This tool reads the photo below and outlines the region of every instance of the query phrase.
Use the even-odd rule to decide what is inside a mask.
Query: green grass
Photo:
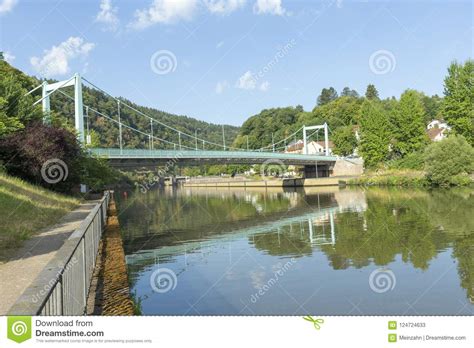
[[[0,173],[0,261],[3,261],[14,253],[15,249],[21,246],[23,241],[26,240],[44,228],[57,222],[60,218],[73,209],[79,204],[79,200],[74,198],[52,192],[19,179]]]
[[[429,186],[430,184],[423,171],[408,169],[392,169],[388,170],[381,170],[368,172],[357,178],[349,180],[347,184],[351,185],[376,186],[417,186],[415,187]]]

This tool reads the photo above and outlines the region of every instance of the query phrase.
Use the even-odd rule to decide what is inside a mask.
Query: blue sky
[[[306,111],[313,109],[318,94],[323,87],[334,86],[339,92],[346,85],[362,94],[369,83],[375,84],[382,97],[398,96],[407,88],[414,88],[429,94],[442,94],[446,68],[452,60],[463,61],[473,56],[473,6],[471,1],[357,1],[221,0],[96,0],[50,0],[0,0],[1,37],[0,48],[13,65],[35,76],[63,79],[77,71],[112,94],[125,97],[139,104],[216,123],[241,124],[244,120],[265,108],[302,104]]]

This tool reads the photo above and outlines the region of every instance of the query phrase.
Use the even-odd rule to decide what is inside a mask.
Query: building
[[[451,129],[451,128],[445,121],[441,120],[432,120],[427,126],[427,134],[430,140],[433,141],[439,141],[447,137],[447,135]]]
[[[325,153],[325,142],[323,141],[312,141],[307,143],[307,148],[308,154],[313,154],[324,155]],[[298,153],[302,154],[303,152],[303,147],[304,145],[303,140],[298,140],[295,144],[295,142],[287,146],[285,150],[285,153]],[[328,141],[329,153],[329,155],[332,155],[332,150],[334,147],[334,145],[332,141]]]

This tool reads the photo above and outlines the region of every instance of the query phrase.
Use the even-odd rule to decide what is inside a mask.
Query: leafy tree
[[[0,136],[5,135],[20,129],[24,128],[27,123],[33,120],[38,120],[42,118],[42,113],[39,106],[34,107],[33,104],[34,101],[31,95],[25,96],[26,93],[34,87],[33,79],[27,77],[18,70],[13,68],[5,61],[0,61]]]
[[[379,163],[387,159],[389,152],[390,134],[389,125],[389,121],[386,113],[384,113],[379,103],[367,100],[361,105],[360,116],[360,127],[361,135],[359,150],[364,160],[366,167],[374,167]]]
[[[306,120],[306,124],[320,124],[326,122],[329,124],[330,128],[334,130],[341,126],[345,126],[357,123],[357,116],[360,110],[361,100],[350,97],[340,97],[335,100],[327,104],[315,108],[310,116],[310,118]]]
[[[243,124],[238,135],[235,140],[233,146],[245,149],[247,146],[247,136],[250,149],[258,149],[267,146],[272,143],[272,132],[275,142],[281,141],[297,130],[300,126],[299,117],[304,111],[300,105],[296,107],[275,108],[262,110],[259,114],[253,116],[246,120]],[[284,146],[284,142],[277,145]],[[288,139],[289,143],[294,139]]]
[[[420,99],[419,93],[413,90],[406,90],[401,96],[400,100],[395,109],[391,120],[393,128],[393,150],[398,156],[403,157],[408,154],[419,150],[425,146],[428,141],[425,130],[425,110]]]
[[[421,96],[421,100],[424,106],[425,110],[425,122],[426,124],[430,122],[430,121],[434,119],[438,119],[442,118],[441,111],[441,110],[443,99],[437,95],[436,94],[430,97],[422,93],[420,93],[422,97]]]
[[[340,96],[344,96],[358,98],[359,96],[358,92],[357,91],[352,89],[352,90],[348,87],[344,87],[344,88],[341,93]]]
[[[451,136],[438,142],[434,142],[427,147],[425,153],[425,169],[428,179],[434,184],[445,186],[462,183],[468,183],[471,181],[468,176],[474,171],[474,148],[468,143],[464,137],[459,136]]]
[[[324,105],[334,100],[338,97],[337,91],[332,87],[328,87],[330,88],[323,88],[320,95],[318,96],[317,101],[317,105],[322,106],[320,105]]]
[[[346,156],[352,154],[357,146],[357,140],[353,131],[353,126],[344,126],[346,127],[341,127],[334,131],[333,136],[333,141],[335,146],[334,153],[342,156]]]
[[[379,95],[377,90],[375,86],[373,84],[369,84],[367,87],[365,95],[365,98],[369,100],[377,100],[379,99]]]
[[[444,118],[456,133],[464,136],[472,146],[474,143],[474,60],[469,59],[463,64],[453,62],[448,69],[448,75],[444,81],[444,93],[445,97],[443,103],[442,109]]]
[[[26,180],[32,183],[40,185],[52,190],[60,192],[69,192],[80,183],[81,173],[82,169],[81,165],[83,157],[80,146],[75,135],[63,128],[44,125],[40,122],[36,122],[31,124],[24,129],[8,135],[4,137],[0,140],[0,161],[4,161],[4,167],[8,173]],[[51,166],[47,166],[48,160]],[[58,177],[60,180],[55,182]]]

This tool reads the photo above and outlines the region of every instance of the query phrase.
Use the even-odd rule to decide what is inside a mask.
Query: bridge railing
[[[178,160],[181,158],[253,158],[276,159],[300,159],[318,161],[335,160],[337,157],[331,156],[308,154],[301,154],[276,152],[229,151],[207,150],[161,150],[139,149],[127,149],[105,148],[93,148],[89,150],[95,155],[110,158],[161,158]]]
[[[92,275],[96,262],[96,258],[102,233],[106,224],[108,204],[112,193],[107,191],[103,197],[90,212],[80,225],[65,242],[53,258],[35,280],[20,297],[9,312],[13,315],[84,315],[86,308],[88,292],[90,287]]]

